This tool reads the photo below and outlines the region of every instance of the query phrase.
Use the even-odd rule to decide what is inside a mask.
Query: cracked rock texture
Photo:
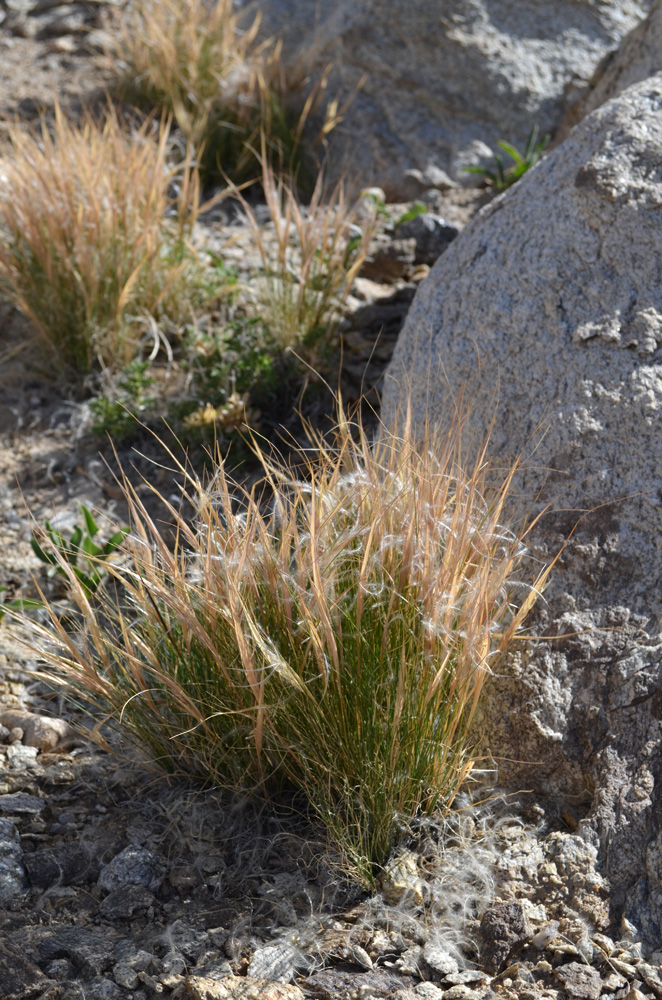
[[[626,35],[618,49],[608,53],[596,70],[589,89],[569,111],[561,126],[561,133],[565,135],[576,123],[607,101],[617,96],[629,87],[644,80],[662,70],[662,0],[655,0],[647,18]]]
[[[524,451],[528,467],[518,483],[530,506],[553,505],[531,536],[532,562],[554,558],[572,530],[531,630],[537,635],[564,639],[523,643],[493,677],[475,731],[499,763],[499,781],[512,789],[527,788],[553,799],[579,821],[579,834],[598,851],[598,864],[612,885],[612,917],[626,915],[652,944],[662,935],[662,682],[662,532],[662,435],[662,74],[631,88],[590,115],[569,138],[513,188],[482,211],[439,260],[416,295],[390,366],[382,406],[386,422],[393,421],[406,384],[412,383],[414,420],[442,419],[449,399],[463,384],[475,405],[472,430],[484,435],[498,401],[491,453],[501,462]]]
[[[260,6],[264,35],[284,36],[291,60],[312,60],[318,71],[333,63],[329,94],[355,95],[342,124],[330,137],[334,162],[338,162],[344,145],[349,170],[384,189],[389,200],[407,199],[419,195],[412,186],[426,176],[431,187],[443,182],[443,170],[459,180],[469,178],[461,169],[471,163],[491,161],[494,144],[502,138],[523,146],[534,123],[544,132],[553,130],[601,60],[648,12],[651,0],[518,0],[436,0],[410,0],[401,12],[388,0],[323,0],[305,3],[293,0],[250,0],[246,4],[251,14]]]

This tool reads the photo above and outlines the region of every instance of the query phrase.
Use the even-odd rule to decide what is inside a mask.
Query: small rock
[[[11,744],[21,743],[24,738],[24,730],[20,727],[17,726],[8,731],[8,742]]]
[[[44,971],[49,977],[58,981],[58,982],[73,979],[76,974],[75,968],[71,962],[65,958],[55,959],[45,964]]]
[[[0,818],[0,905],[22,894],[27,887],[25,872],[22,863],[22,852],[20,844],[20,836],[15,824],[5,818]]]
[[[78,885],[94,881],[98,874],[98,864],[94,862],[85,849],[73,842],[51,850],[43,850],[24,855],[23,862],[32,886],[46,889],[56,885]]]
[[[0,725],[0,743],[4,744],[9,742],[10,734],[10,730],[6,727],[4,725]]]
[[[16,743],[7,747],[6,752],[7,761],[10,767],[15,770],[21,770],[35,765],[37,761],[38,748],[24,745],[20,743]]]
[[[396,235],[399,240],[415,239],[416,248],[414,263],[418,265],[432,265],[459,234],[459,230],[455,227],[450,225],[441,217],[430,213],[423,213],[399,225],[396,230]]]
[[[480,994],[466,985],[460,984],[451,987],[450,989],[444,991],[444,1000],[478,1000]]]
[[[128,918],[141,911],[145,910],[154,903],[154,895],[142,885],[130,885],[112,891],[99,903],[99,911],[102,916],[112,920]]]
[[[199,977],[215,980],[219,980],[232,975],[233,971],[227,959],[219,958],[213,961],[207,962],[203,965],[197,966],[192,970],[192,974]]]
[[[446,976],[445,982],[455,985],[464,985],[479,982],[483,982],[488,978],[485,973],[478,970],[465,970],[456,973],[452,973]]]
[[[389,905],[397,906],[405,899],[417,906],[422,905],[423,901],[423,889],[415,854],[405,852],[388,862],[380,878],[380,888],[385,901]]]
[[[0,812],[18,814],[37,814],[43,810],[46,804],[44,800],[36,796],[22,792],[17,792],[9,794],[0,795]]]
[[[119,964],[128,965],[135,970],[139,972],[147,970],[154,960],[154,956],[148,952],[137,947],[134,942],[128,939],[120,940],[115,946],[114,953]]]
[[[230,976],[218,981],[193,975],[186,978],[186,995],[194,1000],[305,1000],[304,994],[300,988],[294,985],[279,984],[255,978]]]
[[[436,944],[428,943],[423,950],[423,958],[431,968],[445,976],[458,973],[459,969],[457,961],[447,952]]]
[[[93,980],[85,986],[85,1000],[126,1000],[126,994],[112,979],[108,979],[104,976],[96,976]]]
[[[662,977],[659,970],[644,962],[637,963],[637,972],[647,986],[655,993],[658,998],[662,997]]]
[[[115,982],[107,978],[99,976],[95,978],[85,986],[85,1000],[125,1000],[125,993]]]
[[[87,18],[84,9],[72,10],[71,6],[62,6],[49,13],[46,17],[40,18],[37,37],[41,40],[45,40],[85,32],[87,28]]]
[[[85,36],[85,43],[86,47],[100,52],[107,52],[112,49],[113,41],[113,37],[110,32],[102,29],[94,29]]]
[[[602,987],[604,991],[613,993],[621,989],[626,985],[626,981],[624,977],[616,972],[611,971],[604,977]]]
[[[46,977],[43,973],[22,951],[15,949],[3,942],[0,952],[0,996],[5,1000],[30,1000],[50,987],[55,986],[54,980]]]
[[[629,979],[634,979],[637,975],[637,970],[635,966],[612,955],[609,960],[611,965],[616,971],[620,972]]]
[[[422,977],[428,967],[424,955],[424,948],[420,946],[416,945],[405,950],[397,961],[397,966],[400,971],[406,974],[421,976]]]
[[[290,983],[295,973],[297,950],[288,942],[278,942],[256,949],[252,957],[246,973],[249,977],[283,983]]]
[[[23,741],[26,747],[35,747],[44,752],[55,748],[61,743],[70,739],[74,736],[74,732],[67,722],[62,719],[44,716],[20,710],[11,710],[0,714],[0,724],[10,729],[20,727],[23,731]]]
[[[113,967],[113,977],[116,983],[120,986],[130,990],[136,989],[139,984],[139,980],[137,972],[132,966],[127,963],[119,963]]]
[[[149,851],[143,847],[130,845],[111,860],[107,865],[102,868],[98,881],[99,885],[110,892],[132,885],[141,886],[153,892],[157,891],[161,885],[165,876],[165,869],[159,860]]]
[[[443,992],[437,985],[431,982],[423,982],[416,985],[413,990],[416,997],[420,997],[423,1000],[442,1000]]]
[[[423,170],[415,169],[406,170],[398,188],[400,197],[404,200],[413,201],[425,192],[431,189],[437,189],[443,191],[450,190],[458,186],[443,169],[432,165]]]
[[[77,49],[79,44],[72,35],[65,34],[52,38],[47,43],[47,48],[50,53],[69,55],[74,53]]]
[[[43,939],[39,944],[39,953],[43,962],[64,957],[70,959],[78,970],[86,977],[91,978],[100,976],[111,966],[113,959],[113,947],[112,932],[104,932],[88,927],[66,927]]]
[[[414,986],[414,982],[407,977],[394,974],[382,969],[377,969],[360,973],[345,972],[334,968],[326,968],[303,981],[302,985],[306,993],[320,1000],[337,1000],[342,996],[373,997],[378,998],[390,996],[397,990]]]
[[[392,239],[383,233],[374,238],[369,248],[369,255],[361,270],[361,276],[380,282],[393,281],[403,278],[414,264],[416,253],[416,243],[414,239]]]
[[[521,903],[513,902],[490,908],[485,912],[480,925],[481,949],[481,962],[491,973],[498,973],[517,946],[522,944],[531,937],[529,925]]]
[[[648,1000],[645,994],[635,987],[633,987],[623,996],[622,1000]]]
[[[578,1000],[599,1000],[602,984],[600,973],[592,967],[576,962],[572,962],[554,969],[554,974],[561,982],[567,993]]]

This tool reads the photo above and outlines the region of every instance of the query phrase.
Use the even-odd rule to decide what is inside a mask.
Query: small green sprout
[[[0,623],[8,610],[26,610],[42,608],[44,606],[42,602],[26,599],[14,599],[6,602],[0,598]],[[5,586],[0,586],[0,593],[6,592],[9,588]]]
[[[396,229],[401,225],[414,219],[424,214],[428,211],[428,207],[422,201],[415,201],[411,207],[406,211],[403,214],[397,221],[393,223],[393,228]]]
[[[465,172],[479,174],[487,178],[497,191],[503,191],[511,186],[539,161],[550,140],[550,135],[546,134],[542,140],[538,141],[539,130],[536,124],[530,132],[523,154],[511,144],[502,140],[496,144],[514,161],[514,166],[506,169],[502,157],[495,153],[496,169],[492,170],[482,166],[472,166],[465,168]]]
[[[76,524],[68,541],[64,535],[47,520],[45,524],[44,533],[54,551],[47,551],[39,542],[35,534],[31,540],[31,545],[34,553],[40,561],[50,566],[49,575],[58,575],[68,578],[66,564],[75,576],[88,599],[96,593],[104,575],[102,564],[119,548],[130,529],[126,527],[119,528],[102,546],[93,541],[100,530],[89,509],[85,505],[79,504],[84,524]],[[33,606],[42,607],[39,603],[33,601]],[[27,602],[20,602],[24,607]]]

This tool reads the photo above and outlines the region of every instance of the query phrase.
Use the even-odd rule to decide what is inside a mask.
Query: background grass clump
[[[204,262],[194,252],[187,237],[194,219],[197,185],[193,170],[185,169],[177,204],[169,192],[174,170],[168,165],[168,130],[148,123],[137,131],[128,129],[110,108],[102,125],[87,118],[80,127],[69,123],[58,106],[52,128],[45,121],[38,137],[16,129],[13,133],[13,156],[4,163],[0,180],[0,289],[32,322],[58,371],[79,380],[95,369],[119,370],[134,360],[149,317],[180,323],[189,317],[196,301],[214,294]]]
[[[263,148],[262,186],[271,224],[268,233],[263,230],[248,202],[242,202],[262,263],[262,274],[255,283],[260,309],[274,342],[283,350],[301,351],[307,364],[314,369],[324,368],[324,352],[333,344],[343,304],[368,255],[370,242],[376,230],[376,214],[367,214],[361,200],[353,203],[348,200],[341,182],[329,191],[325,189],[323,172],[319,173],[309,203],[302,206],[295,192],[268,164]]]
[[[281,44],[272,40],[258,41],[259,15],[243,29],[232,0],[207,3],[202,0],[136,0],[118,14],[113,32],[112,67],[117,76],[117,89],[122,98],[147,111],[159,109],[173,115],[187,142],[195,149],[204,176],[229,176],[235,183],[255,178],[261,136],[265,137],[268,160],[291,175],[307,173],[316,147],[320,149],[325,137],[341,121],[344,111],[336,101],[325,102],[328,72],[311,84],[304,67],[284,67]],[[304,132],[312,120],[325,107],[315,134],[304,141]]]
[[[83,624],[75,634],[67,631],[54,610],[49,628],[34,623],[48,667],[47,676],[68,687],[82,703],[109,716],[167,772],[192,776],[236,792],[250,790],[267,796],[285,786],[303,792],[359,881],[369,887],[386,861],[403,822],[449,804],[471,767],[467,730],[493,661],[518,629],[536,590],[516,609],[523,538],[503,525],[512,472],[490,489],[484,451],[467,471],[462,467],[462,420],[445,433],[432,433],[418,446],[407,423],[398,436],[383,431],[374,444],[342,416],[331,447],[311,433],[309,468],[297,477],[282,461],[266,456],[254,442],[265,475],[262,485],[247,491],[233,484],[221,461],[209,486],[179,465],[195,515],[193,521],[162,498],[174,547],[127,481],[124,486],[131,513],[131,533],[125,541],[123,565],[109,567],[112,578],[91,606],[77,578],[63,565]]]

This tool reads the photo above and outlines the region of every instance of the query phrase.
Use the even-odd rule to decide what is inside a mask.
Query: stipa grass
[[[149,123],[131,135],[110,108],[102,126],[89,119],[79,127],[69,124],[57,105],[52,131],[45,122],[38,137],[16,129],[12,133],[13,155],[3,166],[0,181],[0,289],[31,319],[58,370],[79,379],[96,367],[118,370],[132,361],[145,328],[145,315],[167,315],[177,323],[190,315],[194,298],[205,295],[205,268],[187,242],[187,233],[193,218],[189,210],[198,192],[193,170],[184,170],[180,202],[175,206],[168,190],[174,172],[167,162],[167,127],[155,136]]]
[[[322,171],[318,175],[309,203],[302,205],[293,189],[268,166],[264,141],[262,147],[262,184],[271,225],[266,232],[260,225],[250,204],[241,200],[261,258],[264,274],[255,282],[260,309],[275,342],[281,349],[302,351],[305,360],[315,371],[323,367],[324,353],[332,343],[344,302],[367,257],[370,241],[376,230],[376,214],[367,213],[361,201],[352,203],[347,197],[341,182],[328,191]]]
[[[232,483],[221,461],[210,487],[179,466],[198,514],[193,525],[162,497],[177,540],[172,548],[128,482],[123,483],[133,523],[124,567],[112,569],[116,582],[93,608],[73,574],[69,573],[72,595],[84,622],[77,635],[68,633],[52,611],[50,630],[35,624],[53,678],[72,689],[82,701],[108,714],[167,771],[192,775],[232,790],[249,789],[266,795],[284,785],[303,791],[343,855],[346,865],[364,885],[371,885],[388,857],[397,834],[411,817],[448,805],[472,767],[466,733],[491,665],[519,628],[537,589],[516,609],[521,590],[517,574],[523,551],[522,535],[503,526],[512,471],[490,489],[484,448],[467,472],[462,466],[462,418],[417,445],[408,420],[397,437],[384,430],[374,444],[342,415],[333,446],[312,434],[308,475],[298,479],[282,461],[269,458],[254,444],[264,467],[264,489],[245,492]]]
[[[188,143],[192,145],[206,173],[229,175],[235,182],[255,178],[260,135],[265,135],[269,160],[291,174],[306,166],[304,153],[322,145],[326,136],[342,119],[345,109],[335,101],[325,103],[328,71],[312,84],[303,66],[284,67],[281,44],[268,40],[258,43],[259,15],[244,29],[232,0],[217,0],[212,4],[197,0],[137,0],[118,15],[112,36],[112,68],[118,75],[118,87],[124,98],[149,111],[157,109],[173,114]],[[304,144],[304,130],[313,117],[322,116],[315,134]]]

